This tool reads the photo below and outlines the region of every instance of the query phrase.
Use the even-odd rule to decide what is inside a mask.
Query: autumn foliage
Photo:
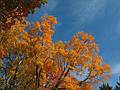
[[[1,29],[5,30],[10,29],[11,26],[15,24],[16,20],[18,20],[22,21],[22,17],[27,17],[29,13],[32,13],[30,12],[34,13],[36,8],[40,7],[44,4],[48,2],[48,0],[0,0],[0,31]]]
[[[56,18],[52,16],[45,16],[41,17],[40,22],[36,21],[33,26],[28,22],[23,19],[24,23],[19,22],[21,21],[16,21],[14,26],[12,26],[10,30],[6,31],[1,31],[0,34],[0,62],[1,76],[0,80],[4,82],[1,88],[5,88],[11,90],[17,90],[15,89],[22,90],[59,90],[57,89],[65,90],[63,89],[70,90],[92,90],[93,88],[93,84],[96,83],[101,82],[108,78],[110,74],[110,68],[108,64],[103,64],[102,58],[99,54],[98,52],[99,50],[98,46],[94,40],[94,38],[90,33],[86,33],[80,32],[76,33],[69,41],[65,42],[60,41],[56,42],[53,42],[52,37],[55,31],[55,26],[57,23]]]

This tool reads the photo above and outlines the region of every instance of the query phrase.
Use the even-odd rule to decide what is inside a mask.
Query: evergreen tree
[[[120,78],[119,76],[119,81],[117,81],[117,83],[115,87],[115,90],[120,90]]]
[[[104,83],[103,85],[99,87],[100,89],[101,90],[112,90],[112,88],[108,83],[106,84]]]

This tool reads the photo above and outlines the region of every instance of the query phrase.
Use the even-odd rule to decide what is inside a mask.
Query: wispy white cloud
[[[107,5],[107,0],[85,0],[87,1],[81,0],[80,2],[78,1],[74,4],[76,4],[76,7],[72,9],[76,9],[72,11],[75,11],[73,12],[73,16],[76,16],[77,22],[78,25],[83,24],[90,21],[96,17],[96,15],[103,13],[105,9],[106,3]]]
[[[117,64],[113,67],[112,72],[112,74],[120,74],[120,63],[118,64]]]
[[[57,8],[59,1],[60,0],[48,0],[48,3],[46,7],[47,11],[53,11]]]
[[[117,23],[115,32],[117,32],[114,34],[119,35],[120,35],[120,18],[118,22],[119,23]],[[119,37],[120,39],[120,36]]]

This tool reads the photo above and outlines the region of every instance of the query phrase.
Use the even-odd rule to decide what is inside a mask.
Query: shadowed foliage
[[[48,0],[0,0],[0,29],[1,29],[5,30],[10,28],[11,26],[15,24],[15,21],[16,19],[21,20],[23,16],[24,17],[28,16],[28,15],[30,12],[34,13],[35,9],[35,8],[39,7],[44,4],[47,3]]]

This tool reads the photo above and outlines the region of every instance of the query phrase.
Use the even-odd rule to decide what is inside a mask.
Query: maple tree
[[[52,37],[55,31],[55,26],[57,22],[56,18],[52,16],[45,16],[41,17],[40,22],[36,21],[33,26],[28,22],[26,20],[22,19],[25,23],[21,23],[21,21],[17,20],[13,26],[7,31],[0,31],[0,65],[1,77],[0,79],[2,83],[1,87],[4,89],[15,90],[13,89],[26,90],[55,90],[59,89],[76,90],[92,90],[93,86],[91,84],[101,82],[110,77],[110,68],[108,64],[103,64],[102,59],[98,52],[99,52],[99,49],[97,44],[95,43],[94,38],[90,33],[87,33],[79,32],[72,37],[69,41],[65,42],[61,41],[55,42],[53,42]]]
[[[46,3],[47,3],[48,0],[0,0],[0,30],[2,29],[6,30],[8,29],[13,25],[14,25],[16,20],[22,20],[22,16],[23,17],[29,16],[27,15],[31,12],[33,13],[35,10],[37,8]]]

